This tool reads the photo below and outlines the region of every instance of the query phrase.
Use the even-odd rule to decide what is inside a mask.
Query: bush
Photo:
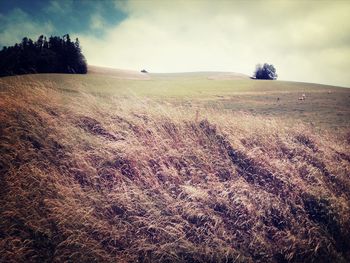
[[[273,80],[277,79],[277,76],[275,67],[271,64],[264,63],[264,65],[258,64],[256,67],[255,73],[254,74],[254,78],[258,79],[262,79]]]

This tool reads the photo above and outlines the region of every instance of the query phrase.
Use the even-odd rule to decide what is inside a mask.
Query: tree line
[[[72,42],[68,33],[62,37],[56,36],[52,36],[47,39],[46,36],[42,35],[35,42],[29,38],[25,37],[23,38],[21,43],[17,43],[13,46],[5,47],[0,51],[0,76],[5,76],[32,73],[72,73],[83,74],[87,73],[87,62],[82,52],[78,38]]]
[[[3,47],[0,53],[0,76],[5,76],[32,73],[66,73],[87,74],[87,62],[82,52],[78,38],[72,42],[68,33],[62,37],[56,36],[47,37],[42,34],[35,42],[29,38],[25,37],[22,39],[21,43],[17,43],[13,46]],[[268,79],[273,80],[277,78],[276,70],[274,66],[271,64],[264,63],[263,65],[259,64],[256,67],[253,78],[258,79]],[[141,72],[148,72],[144,70]]]

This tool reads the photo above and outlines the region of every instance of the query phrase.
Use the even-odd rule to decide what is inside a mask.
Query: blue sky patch
[[[105,1],[81,0],[54,0],[50,1],[34,0],[13,0],[9,1],[5,0],[0,0],[0,46],[11,45],[16,42],[20,42],[23,37],[27,36],[36,39],[40,34],[55,35],[63,35],[67,33],[74,35],[80,33],[87,33],[99,37],[103,36],[105,29],[118,24],[126,18],[126,14],[119,9],[115,1],[103,0]]]

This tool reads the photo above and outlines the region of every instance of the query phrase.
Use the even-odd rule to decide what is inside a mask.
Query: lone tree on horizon
[[[79,40],[71,41],[69,34],[65,34],[62,38],[57,36],[52,36],[47,40],[46,36],[41,35],[36,42],[26,37],[23,38],[21,43],[8,47],[4,47],[0,52],[0,76],[16,75],[20,74],[37,73],[68,73],[83,74],[87,73],[87,63],[85,58],[81,51]]]
[[[259,64],[256,65],[256,69],[254,73],[254,78],[257,79],[273,80],[277,79],[278,75],[276,74],[276,70],[274,66],[272,64],[264,63],[263,65]]]

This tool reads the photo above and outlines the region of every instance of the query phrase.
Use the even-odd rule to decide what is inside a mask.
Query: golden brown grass
[[[212,109],[193,109],[132,97],[117,97],[103,98],[82,92],[71,94],[55,87],[39,84],[28,87],[3,86],[1,90],[0,113],[1,158],[0,163],[0,262],[252,262],[349,262],[350,226],[350,134],[348,130],[317,133],[310,127],[300,124],[287,128],[282,120],[252,116],[248,114]]]

